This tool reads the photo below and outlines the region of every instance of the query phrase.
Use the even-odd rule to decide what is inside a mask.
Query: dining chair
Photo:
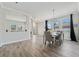
[[[47,41],[50,45],[52,43],[53,46],[53,39],[54,39],[49,31],[45,31],[44,33],[44,37],[43,41],[46,46]]]
[[[55,38],[55,44],[58,40],[59,45],[60,43],[60,46],[63,41],[61,37],[63,35],[60,31],[60,34],[59,32]]]

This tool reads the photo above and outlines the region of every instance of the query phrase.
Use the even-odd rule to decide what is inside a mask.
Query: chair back
[[[62,33],[58,33],[56,37],[54,38],[58,39],[62,39],[61,38]]]
[[[52,36],[50,32],[49,31],[45,31],[44,33],[45,37],[45,40],[48,41],[52,41]]]

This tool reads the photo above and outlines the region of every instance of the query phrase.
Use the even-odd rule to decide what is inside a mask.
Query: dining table
[[[58,34],[57,32],[52,32],[51,34],[54,41],[53,45],[55,45],[55,40],[57,39],[55,39]]]

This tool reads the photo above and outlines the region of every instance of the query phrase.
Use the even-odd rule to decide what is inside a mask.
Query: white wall
[[[2,45],[10,43],[15,42],[26,40],[31,39],[31,37],[30,32],[32,31],[32,27],[31,24],[32,26],[31,21],[31,16],[26,15],[26,16],[22,14],[17,12],[17,14],[15,11],[7,10],[0,8],[0,46],[2,46]],[[26,20],[26,24],[22,22],[14,21],[17,25],[22,24],[20,25],[24,24],[27,30],[25,33],[24,31],[22,32],[5,32],[6,28],[7,29],[10,31],[10,25],[12,21],[12,20],[7,19],[6,16],[7,15],[16,15],[16,17],[19,16],[20,17],[24,17],[25,16],[26,17],[27,16]],[[24,27],[24,29],[25,29],[25,28]]]
[[[25,40],[28,40],[28,37],[26,32],[0,32],[0,36],[1,34],[0,39],[0,46],[3,46],[1,45],[12,43]]]
[[[38,35],[43,35],[45,30],[45,22],[39,22],[38,25]]]
[[[5,30],[8,29],[6,30],[11,31],[11,25],[16,25],[16,31],[18,31],[18,26],[20,26],[21,24],[22,28],[22,32],[26,30],[25,29],[26,24],[23,23],[25,22],[21,22],[10,20],[5,20],[4,23]]]

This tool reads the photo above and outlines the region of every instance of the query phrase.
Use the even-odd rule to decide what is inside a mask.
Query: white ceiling
[[[3,3],[2,4],[2,5],[8,8],[16,9],[18,12],[18,10],[31,15],[35,17],[39,20],[48,19],[53,17],[53,13],[52,9],[54,8],[55,12],[54,10],[54,17],[55,17],[59,16],[64,15],[74,10],[76,7],[77,2],[18,2],[17,4],[14,2],[5,2]]]

